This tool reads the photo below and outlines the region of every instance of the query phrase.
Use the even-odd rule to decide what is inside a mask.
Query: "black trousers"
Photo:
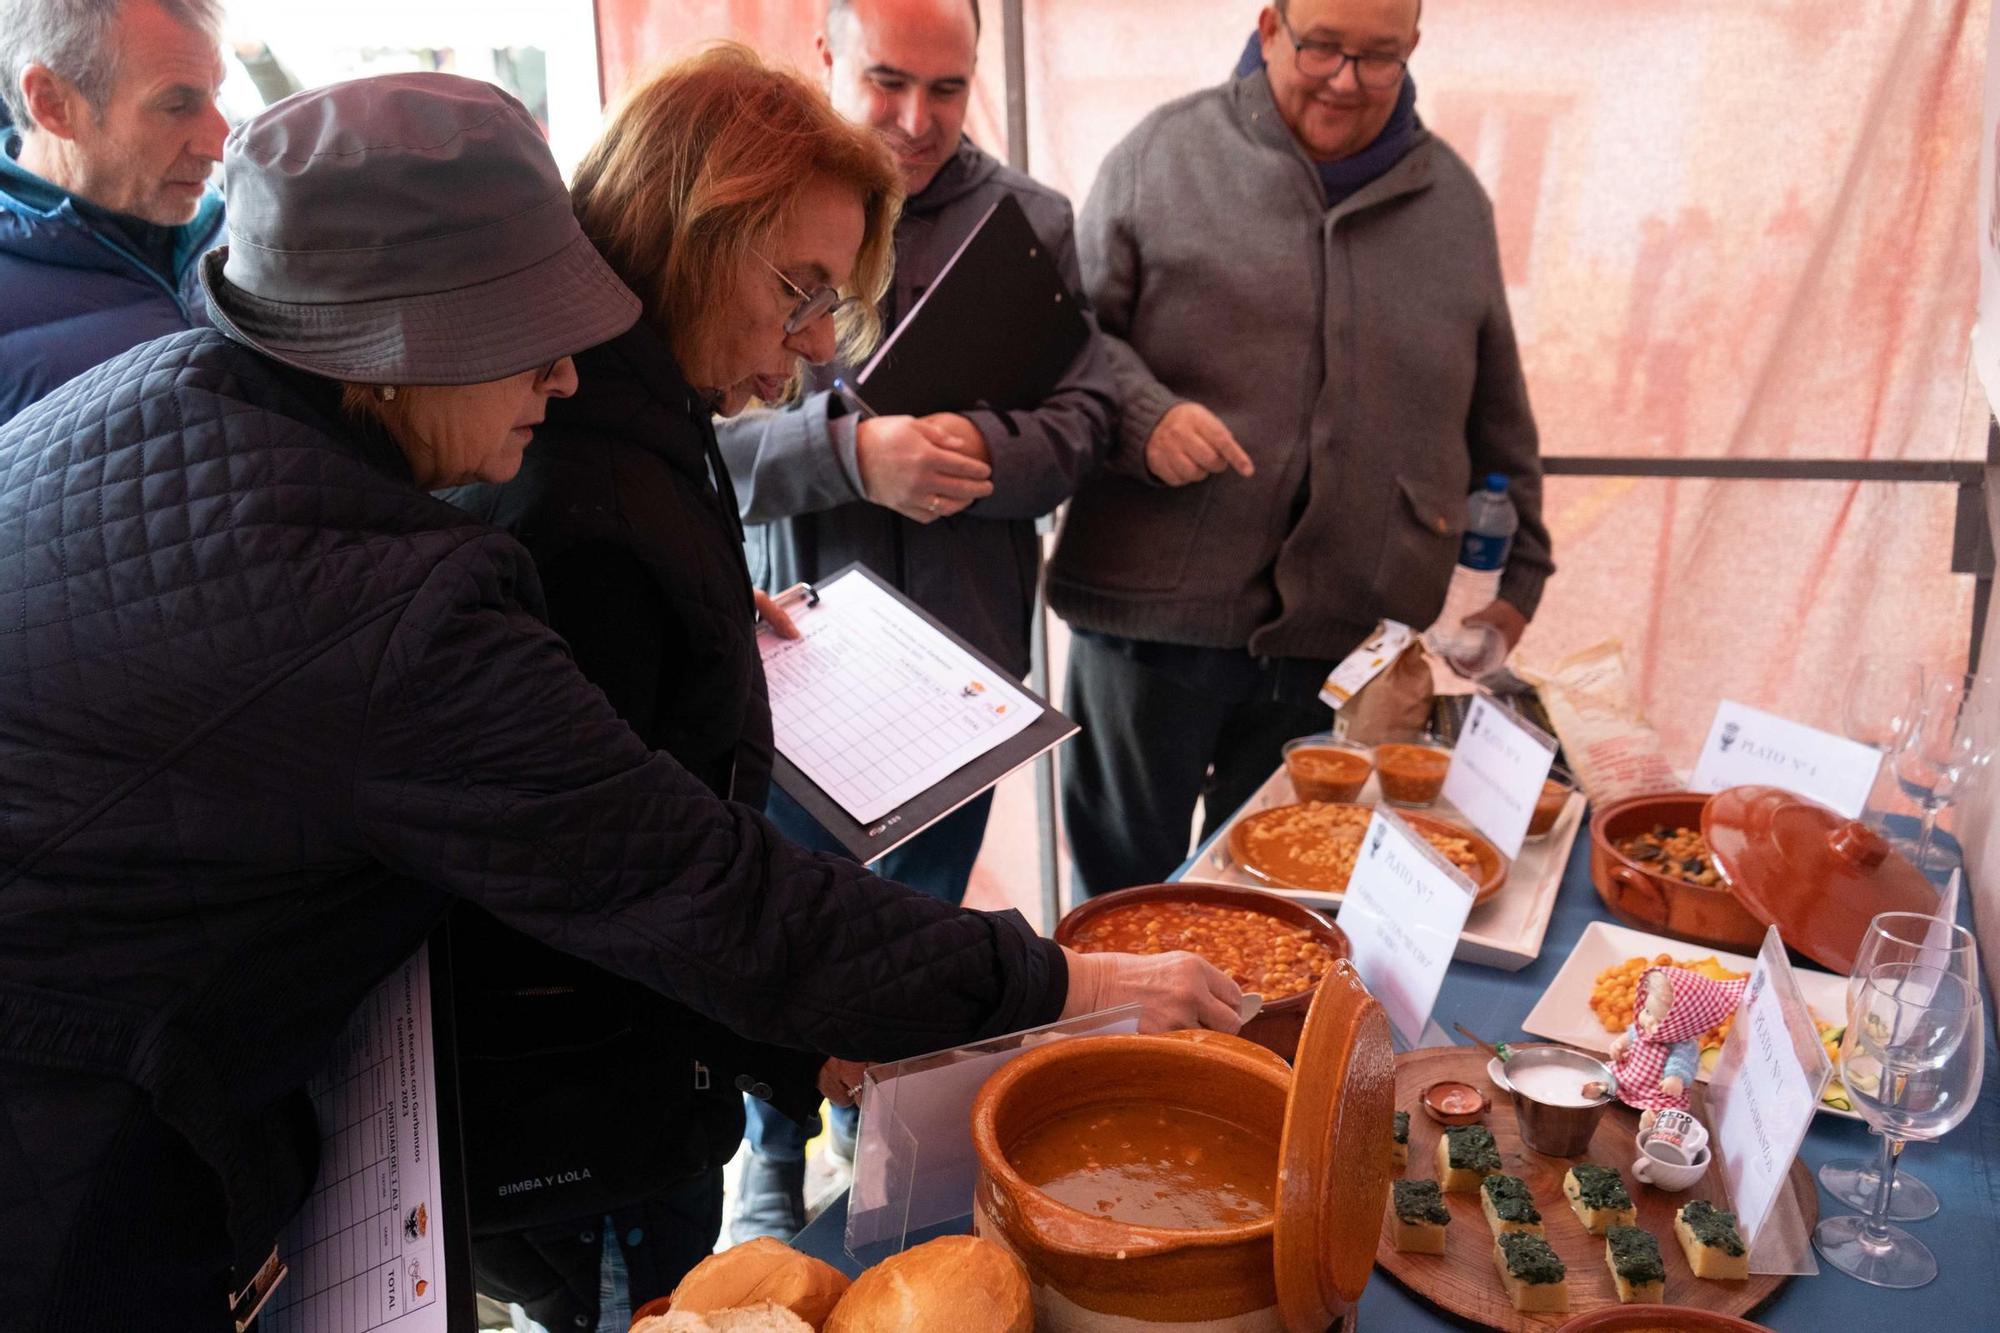
[[[1315,698],[1331,662],[1253,658],[1247,651],[1152,643],[1078,631],[1072,640],[1065,708],[1083,731],[1064,751],[1062,794],[1063,813],[1080,897],[1162,880],[1188,857],[1190,824],[1197,799],[1203,800],[1205,840],[1278,768],[1284,740],[1330,728],[1333,712]]]
[[[185,1333],[230,1333],[231,1255],[224,1199],[216,1177],[181,1137],[154,1116],[139,1091],[116,1081],[0,1061],[0,1328],[12,1333],[98,1333],[143,1327]],[[90,1144],[93,1158],[86,1167],[66,1155],[78,1144]]]

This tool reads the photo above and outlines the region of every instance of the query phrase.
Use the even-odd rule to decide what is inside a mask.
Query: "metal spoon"
[[[1480,1037],[1460,1023],[1454,1022],[1454,1028],[1504,1064],[1511,1058],[1512,1050],[1506,1042],[1491,1043]]]

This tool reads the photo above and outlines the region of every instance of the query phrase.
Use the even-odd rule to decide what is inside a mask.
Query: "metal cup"
[[[1602,1061],[1581,1052],[1559,1046],[1518,1048],[1507,1063],[1508,1083],[1522,1140],[1527,1148],[1550,1157],[1577,1157],[1586,1153],[1605,1107],[1614,1099],[1615,1075]],[[1566,1105],[1539,1100],[1522,1089],[1522,1083],[1536,1084],[1533,1070],[1554,1069],[1573,1076],[1579,1091],[1584,1084],[1596,1080],[1606,1087],[1594,1102]]]

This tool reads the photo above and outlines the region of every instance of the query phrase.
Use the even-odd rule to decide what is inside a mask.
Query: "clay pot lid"
[[[1885,911],[1935,912],[1939,896],[1930,882],[1875,831],[1805,797],[1771,786],[1738,786],[1715,794],[1702,809],[1702,833],[1721,873],[1740,902],[1759,922],[1777,927],[1786,944],[1842,975],[1850,972],[1870,919]]]
[[[1386,1016],[1350,963],[1341,959],[1319,984],[1300,1038],[1282,1136],[1273,1243],[1278,1310],[1287,1329],[1320,1333],[1358,1303],[1373,1267],[1390,1183],[1395,1083],[1394,1058]]]

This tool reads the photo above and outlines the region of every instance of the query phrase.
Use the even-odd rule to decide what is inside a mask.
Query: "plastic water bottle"
[[[1485,608],[1495,599],[1519,522],[1504,473],[1487,474],[1480,489],[1467,496],[1467,518],[1458,562],[1454,570],[1442,612],[1425,636],[1426,643],[1462,675],[1475,679],[1499,667],[1507,655],[1504,637],[1491,625],[1463,625],[1464,618]]]

